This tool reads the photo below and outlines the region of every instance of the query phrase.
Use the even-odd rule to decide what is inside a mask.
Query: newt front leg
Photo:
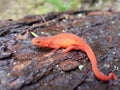
[[[55,48],[54,48],[52,52],[53,52],[53,53],[57,51],[60,47],[59,46]]]

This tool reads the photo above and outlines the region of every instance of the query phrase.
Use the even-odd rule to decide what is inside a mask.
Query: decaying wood
[[[1,90],[63,90],[71,90],[96,89],[101,88],[101,90],[106,90],[106,88],[114,90],[119,89],[120,85],[120,80],[116,81],[110,81],[106,83],[100,81],[96,79],[92,71],[90,62],[87,57],[86,54],[80,51],[72,51],[68,53],[63,53],[61,49],[54,53],[51,53],[52,49],[47,48],[43,48],[35,46],[30,42],[33,37],[30,32],[32,31],[41,36],[51,36],[63,32],[70,32],[82,37],[88,42],[94,51],[96,55],[98,61],[98,65],[101,70],[107,74],[112,71],[120,78],[119,70],[120,72],[120,64],[119,66],[120,60],[120,32],[119,28],[120,26],[119,17],[120,19],[119,13],[106,12],[94,11],[77,11],[75,12],[52,13],[45,15],[35,15],[27,16],[21,19],[15,21],[10,19],[8,20],[4,20],[0,21],[0,86]],[[80,64],[84,67],[81,69],[77,68]]]

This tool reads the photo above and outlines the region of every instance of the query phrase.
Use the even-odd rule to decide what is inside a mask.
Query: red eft
[[[97,63],[97,61],[94,53],[90,46],[81,38],[73,34],[69,33],[62,33],[49,37],[36,37],[32,39],[32,43],[35,45],[43,47],[53,48],[54,50],[52,51],[55,51],[61,48],[64,48],[63,52],[69,52],[71,50],[80,50],[86,53],[89,58],[90,61],[92,65],[92,69],[96,77],[100,80],[105,81],[109,81],[110,79],[117,80],[117,76],[113,73],[109,73],[109,75],[108,76],[103,74],[98,68]]]

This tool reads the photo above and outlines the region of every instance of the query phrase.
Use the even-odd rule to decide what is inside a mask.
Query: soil
[[[30,15],[16,21],[11,19],[7,20],[1,20],[0,23],[0,86],[1,90],[120,90],[120,52],[120,12],[104,11],[106,12],[98,11],[67,11],[69,12],[51,13],[44,15]],[[93,72],[91,68],[91,63],[85,53],[79,50],[78,51],[74,50],[67,53],[62,53],[62,49],[57,50],[55,53],[51,53],[52,49],[39,47],[32,44],[31,41],[34,36],[30,33],[33,32],[40,36],[52,36],[63,32],[67,32],[75,34],[78,36],[83,38],[90,45],[94,52],[97,58],[98,64],[100,71],[107,75],[111,72],[113,72],[117,75],[118,79],[117,81],[112,80],[105,82],[99,80],[95,77]]]

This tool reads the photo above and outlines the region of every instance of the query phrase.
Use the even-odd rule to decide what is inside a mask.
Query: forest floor
[[[0,20],[0,86],[1,90],[119,90],[120,84],[120,27],[120,13],[116,12],[104,11],[105,12],[97,11],[70,11],[72,12],[53,13],[49,13],[45,15],[35,15],[27,16],[21,19],[15,21],[11,19],[5,20]],[[83,38],[91,47],[95,53],[100,71],[107,75],[111,72],[114,72],[117,76],[119,80],[113,81],[115,80],[109,80],[108,82],[104,82],[96,78],[93,72],[91,67],[91,63],[89,60],[87,54],[79,50],[74,50],[67,53],[63,53],[61,48],[55,53],[51,53],[52,49],[39,47],[32,44],[31,40],[35,37],[30,33],[33,32],[40,36],[52,36],[60,33],[67,32],[75,34],[78,36]]]

